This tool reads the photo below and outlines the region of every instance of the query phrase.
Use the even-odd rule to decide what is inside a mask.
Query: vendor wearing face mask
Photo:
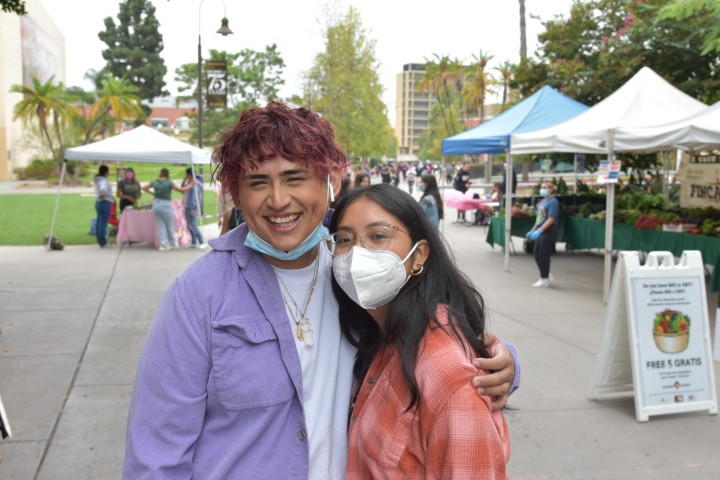
[[[323,220],[347,167],[347,157],[337,144],[330,122],[306,108],[291,108],[279,102],[271,102],[265,107],[244,110],[235,126],[225,133],[215,152],[220,164],[218,177],[224,189],[231,193],[235,206],[242,211],[245,223],[209,243],[214,247],[177,278],[164,297],[149,332],[139,364],[129,415],[123,478],[194,478],[313,479],[344,478],[347,451],[347,414],[351,399],[356,348],[342,335],[338,317],[338,304],[331,290],[331,257],[320,245],[328,232]],[[515,377],[515,362],[504,343],[488,340],[488,349],[498,354],[480,359],[481,367],[496,373],[471,379],[487,395],[498,395],[496,408],[503,406]]]
[[[559,216],[559,203],[554,194],[555,188],[550,182],[542,182],[539,194],[543,199],[537,204],[536,211],[537,211],[536,222],[530,231],[526,234],[526,238],[534,241],[533,254],[540,273],[540,278],[531,287],[549,287],[553,279],[550,273],[550,258],[555,249],[555,243],[557,239],[557,224]]]
[[[472,363],[475,357],[488,357],[489,353],[481,339],[486,336],[483,298],[455,265],[437,231],[411,196],[387,185],[375,185],[363,190],[351,192],[338,202],[331,224],[334,234],[326,238],[325,245],[333,257],[334,290],[339,303],[342,331],[348,341],[358,349],[354,370],[356,386],[350,413],[347,479],[388,478],[506,478],[506,466],[510,453],[509,433],[502,412],[492,412],[492,398],[477,395],[469,383],[476,371]]]
[[[133,168],[128,168],[125,172],[123,179],[118,182],[116,195],[120,200],[120,209],[121,213],[127,206],[137,207],[137,203],[142,195],[142,189],[140,184],[136,178]]]

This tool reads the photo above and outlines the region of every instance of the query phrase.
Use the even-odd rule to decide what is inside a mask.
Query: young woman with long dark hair
[[[437,228],[439,225],[440,220],[444,218],[444,213],[442,200],[435,176],[431,174],[422,174],[418,188],[423,193],[419,201],[420,205],[430,222]]]
[[[381,184],[350,192],[338,202],[330,226],[331,233],[323,243],[333,257],[333,289],[339,304],[341,330],[350,343],[358,349],[354,370],[357,385],[350,415],[347,478],[505,478],[510,446],[507,427],[502,412],[492,412],[490,397],[477,395],[469,381],[477,372],[471,361],[476,357],[487,358],[489,353],[483,342],[485,335],[484,300],[467,277],[459,271],[441,238],[412,196],[389,185]]]

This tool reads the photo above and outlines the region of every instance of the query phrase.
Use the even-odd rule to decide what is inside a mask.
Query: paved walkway
[[[62,252],[47,252],[41,247],[0,247],[0,390],[13,427],[14,439],[0,441],[0,479],[89,480],[119,479],[124,448],[125,424],[135,370],[144,338],[162,295],[176,276],[202,254],[199,250],[184,249],[161,253],[145,245],[103,250],[94,245],[66,247]],[[587,400],[585,394],[593,370],[605,320],[605,306],[602,302],[602,255],[558,252],[551,267],[556,281],[551,289],[530,288],[538,275],[532,256],[520,253],[511,257],[511,272],[503,272],[503,253],[484,242],[485,228],[447,223],[443,228],[455,250],[458,261],[485,295],[490,311],[490,329],[518,346],[523,366],[522,388],[512,396],[507,417],[513,442],[509,471],[513,479],[708,479],[720,476],[720,457],[718,451],[719,417],[702,412],[653,417],[646,423],[636,423],[633,397],[600,401]],[[708,295],[713,326],[718,296]],[[204,227],[210,238],[216,234],[215,226]],[[719,379],[720,363],[714,362],[715,377]],[[446,216],[455,219],[454,210]]]

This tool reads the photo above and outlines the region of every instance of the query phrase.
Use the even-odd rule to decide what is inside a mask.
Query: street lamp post
[[[197,100],[198,106],[198,144],[201,149],[203,146],[203,118],[202,65],[201,29],[201,8],[204,0],[201,0],[199,7],[198,18],[199,22],[198,35],[198,62],[197,66],[198,74]],[[223,0],[224,15],[221,21],[221,27],[216,33],[226,36],[233,33],[228,26],[229,22],[225,15],[226,11],[224,2]]]

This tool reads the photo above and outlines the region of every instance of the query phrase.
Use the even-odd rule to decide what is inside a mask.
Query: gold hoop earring
[[[419,269],[415,270],[416,269],[411,270],[410,275],[412,276],[416,276],[420,275],[423,271],[424,269],[424,265],[419,265]],[[416,266],[415,266],[416,268],[418,267]]]

